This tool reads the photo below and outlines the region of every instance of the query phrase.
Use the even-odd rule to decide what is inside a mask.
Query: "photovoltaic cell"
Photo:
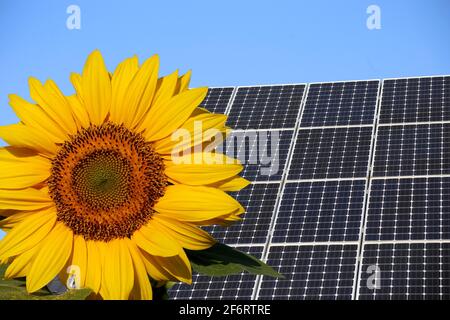
[[[276,86],[242,87],[238,88],[236,95],[229,114],[228,125],[235,129],[261,129],[284,128],[294,128],[296,123],[305,87],[305,85],[278,85]]]
[[[226,139],[225,146],[221,147],[226,149],[226,154],[231,157],[238,158],[244,165],[244,169],[241,175],[251,181],[277,181],[281,180],[284,171],[287,158],[293,135],[293,130],[273,131],[256,131],[248,130],[246,131],[235,131]]]
[[[357,245],[316,245],[314,246],[271,246],[267,263],[286,277],[284,279],[263,277],[259,294],[259,299],[291,299],[295,300],[306,299],[325,299],[323,300],[351,299],[355,272],[357,249]]]
[[[246,273],[236,275],[232,275],[224,277],[212,277],[196,274],[193,275],[192,285],[182,284],[178,284],[168,291],[171,299],[228,299],[232,300],[251,299],[256,281],[256,276]],[[261,246],[254,246],[250,247],[239,247],[238,250],[250,254],[259,259],[261,259],[263,247]]]
[[[365,180],[343,180],[341,181],[287,183],[283,192],[281,204],[275,226],[272,242],[309,242],[332,241],[359,241],[365,191]]]
[[[446,121],[450,120],[450,76],[444,77],[430,77],[402,79],[384,80],[379,123],[397,123],[412,122],[435,121]]]
[[[366,177],[369,157],[372,127],[345,127],[343,128],[310,129],[300,130],[296,142],[288,177],[288,180],[301,179],[342,178],[349,178]]]
[[[308,93],[302,117],[301,127],[331,126],[344,125],[373,124],[377,100],[379,85],[379,80],[375,81],[344,82],[311,84]]]
[[[423,240],[450,239],[450,178],[428,178],[373,180],[371,188],[366,230],[366,240]]]
[[[449,174],[450,172],[450,131],[450,123],[443,124],[411,125],[382,126],[378,128],[378,133],[375,153],[374,172],[374,176],[405,176],[416,175]]]
[[[410,244],[398,243],[396,244],[365,244],[363,251],[362,270],[361,274],[359,294],[359,299],[387,299],[404,300],[408,299],[412,300],[423,299],[450,299],[450,243],[412,243]],[[375,277],[379,279],[379,288],[374,290]],[[375,268],[373,267],[367,271],[370,266],[376,266],[380,270],[375,274],[374,272]]]
[[[209,232],[218,240],[223,243],[230,244],[262,244],[266,243],[267,238],[269,231],[270,223],[275,210],[275,205],[279,189],[279,183],[272,183],[270,184],[253,184],[236,193],[230,193],[246,209],[246,213],[242,216],[243,220],[228,227],[219,226],[215,226],[204,228]]]
[[[222,88],[209,88],[207,95],[203,101],[200,106],[205,108],[211,112],[216,113],[224,114],[229,103],[231,99],[234,87],[226,87]]]

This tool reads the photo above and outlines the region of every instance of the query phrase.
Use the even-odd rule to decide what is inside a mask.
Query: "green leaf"
[[[44,288],[30,295],[26,290],[26,284],[24,278],[14,279],[9,280],[4,278],[4,274],[7,268],[7,265],[0,265],[0,300],[85,300],[91,293],[91,289],[69,290],[63,294],[58,295],[54,295]]]
[[[186,253],[190,261],[194,271],[209,276],[223,276],[242,273],[244,271],[254,274],[263,275],[279,278],[279,277],[284,278],[285,277],[274,270],[274,269],[261,261],[250,255],[242,252],[223,244],[218,243],[208,249],[199,251],[186,250]]]

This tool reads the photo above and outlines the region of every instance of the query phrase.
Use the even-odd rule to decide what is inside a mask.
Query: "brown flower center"
[[[145,141],[142,135],[131,132],[125,126],[106,123],[99,126],[93,125],[79,132],[64,143],[52,163],[51,176],[49,180],[49,193],[57,208],[57,219],[73,230],[74,233],[82,236],[87,240],[98,240],[106,242],[116,238],[129,237],[152,217],[154,203],[164,195],[167,179],[164,173],[164,166],[162,158],[154,151],[151,143]]]

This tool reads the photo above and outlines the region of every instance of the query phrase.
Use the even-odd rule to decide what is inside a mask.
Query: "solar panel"
[[[211,112],[224,114],[231,99],[235,87],[225,87],[223,88],[209,88],[207,95],[201,104],[201,106],[207,109]]]
[[[365,236],[365,240],[419,240],[450,239],[450,177],[428,177],[426,178],[412,178],[377,180],[372,180]]]
[[[297,137],[293,156],[288,178],[289,180],[306,179],[341,178],[351,178],[366,177],[369,157],[372,129],[371,127],[344,127],[342,128],[332,128],[310,129],[300,130]]]
[[[360,81],[357,82],[319,83],[310,85],[307,98],[302,117],[301,126],[306,127],[348,125],[371,124],[373,123],[376,108],[379,86],[379,81]]]
[[[384,80],[379,123],[383,124],[388,123],[420,122],[427,121],[450,121],[450,76],[445,77],[431,77]]]
[[[446,174],[450,173],[450,145],[450,123],[445,124],[409,125],[381,126],[378,131],[375,156],[374,171],[374,176],[397,176],[420,175]]]
[[[251,299],[253,294],[255,284],[256,276],[246,273],[241,273],[243,274],[231,275],[224,277],[210,277],[197,274],[193,274],[192,285],[182,284],[177,284],[169,290],[169,295],[171,299]],[[238,247],[237,249],[261,259],[263,248],[262,246],[253,246],[251,247]]]
[[[284,128],[294,128],[296,123],[299,110],[305,88],[305,85],[288,85],[268,86],[246,87],[239,87],[229,112],[228,125],[235,129],[261,129]]]
[[[363,254],[361,278],[359,284],[359,299],[433,299],[450,299],[450,243],[391,243],[389,244],[368,244],[364,246]],[[370,266],[376,266],[379,270],[373,268],[369,269]]]
[[[279,190],[279,183],[274,184],[253,184],[237,193],[232,194],[246,209],[242,222],[238,222],[229,227],[215,226],[204,228],[208,231],[217,239],[222,242],[228,244],[262,244],[266,243],[273,214],[274,214],[277,197]]]
[[[352,295],[355,272],[357,253],[357,245],[320,245],[318,246],[271,246],[268,258],[268,264],[272,266],[285,276],[285,279],[276,279],[263,277],[258,299],[330,299],[351,299]]]
[[[309,242],[332,241],[358,241],[359,237],[362,217],[365,191],[365,180],[344,180],[342,181],[327,181],[287,183],[284,190],[275,226],[272,242]]]
[[[244,176],[253,182],[248,188],[233,195],[248,209],[241,222],[228,228],[211,227],[207,229],[220,241],[252,250],[287,278],[281,279],[247,275],[215,280],[201,276],[194,276],[199,286],[176,291],[177,298],[284,299],[450,299],[450,76],[415,78],[283,85],[239,87],[229,92],[225,108],[229,116],[228,125],[236,129],[226,142],[232,141],[226,154],[239,157],[245,165]],[[369,285],[379,278],[379,287]]]
[[[237,158],[245,165],[241,175],[251,181],[280,181],[283,174],[292,140],[294,130],[272,131],[263,131],[247,130],[245,131],[235,131],[226,139],[224,148],[227,155]]]

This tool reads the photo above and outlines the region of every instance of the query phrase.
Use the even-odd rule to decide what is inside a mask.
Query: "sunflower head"
[[[182,281],[191,283],[191,267],[184,250],[202,250],[212,246],[216,241],[199,227],[212,224],[226,224],[238,220],[245,209],[225,191],[238,191],[250,183],[237,175],[243,167],[235,160],[213,152],[203,152],[201,147],[211,139],[211,129],[222,135],[226,133],[226,116],[211,113],[199,107],[207,92],[207,88],[189,89],[190,72],[180,77],[175,73],[158,78],[159,57],[153,56],[140,65],[136,57],[123,60],[112,74],[106,69],[100,51],[94,51],[88,58],[82,73],[70,75],[76,94],[65,96],[51,80],[43,84],[34,78],[30,78],[30,94],[34,102],[29,102],[15,95],[10,95],[10,104],[20,119],[19,123],[0,127],[0,137],[10,145],[0,149],[0,215],[6,217],[0,224],[8,233],[0,243],[0,262],[11,262],[6,272],[7,278],[26,277],[28,292],[38,291],[57,275],[69,284],[92,289],[96,296],[106,299],[148,299],[152,297],[151,282]],[[174,139],[180,130],[191,137],[187,142]],[[191,159],[196,161],[174,161],[174,149],[184,160]]]

